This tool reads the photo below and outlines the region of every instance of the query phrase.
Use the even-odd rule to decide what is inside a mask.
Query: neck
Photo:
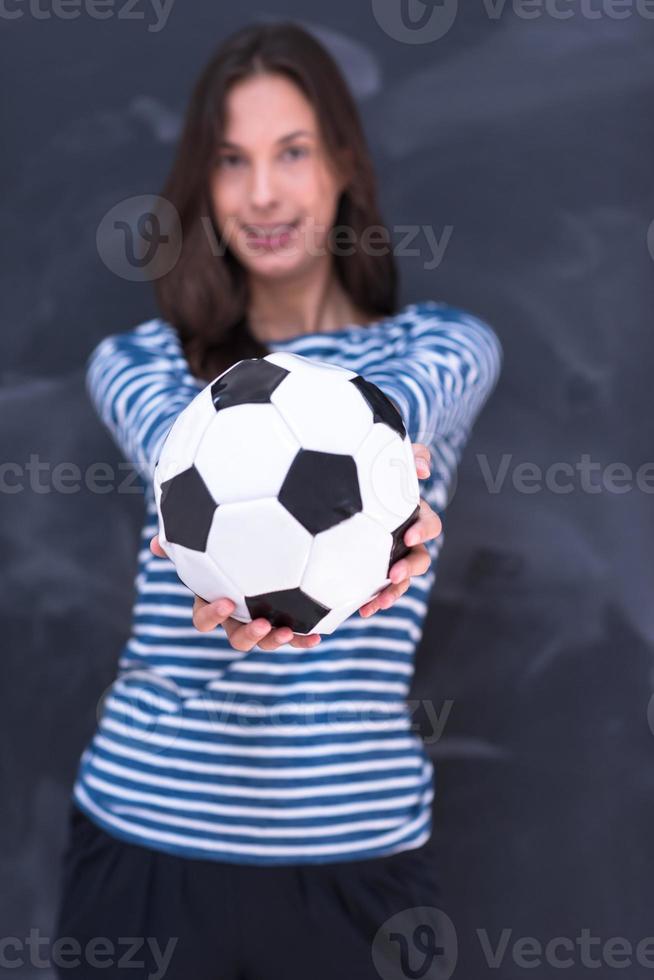
[[[262,342],[281,340],[298,335],[333,331],[353,323],[368,323],[373,319],[356,306],[339,284],[330,266],[323,264],[319,270],[311,269],[294,277],[277,280],[250,276],[250,299],[248,307],[248,318],[253,336]]]

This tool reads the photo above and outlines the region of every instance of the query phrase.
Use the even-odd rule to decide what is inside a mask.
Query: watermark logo
[[[100,258],[109,270],[121,278],[130,281],[150,281],[166,274],[174,267],[181,253],[182,243],[181,223],[177,211],[169,201],[157,195],[140,195],[131,197],[117,203],[105,214],[98,227],[96,235],[96,245]]]
[[[99,728],[112,731],[123,738],[134,739],[143,744],[152,752],[163,752],[174,745],[179,737],[181,712],[183,708],[183,698],[178,687],[173,680],[153,670],[135,668],[121,672],[99,698],[96,708],[96,717]]]
[[[433,42],[446,35],[454,23],[458,10],[458,0],[372,0],[372,11],[377,22],[384,32],[397,41],[412,44],[424,44]]]
[[[449,980],[455,969],[458,956],[458,940],[453,922],[442,910],[431,906],[420,906],[402,910],[386,920],[377,932],[372,944],[372,957],[374,965],[382,980]]]

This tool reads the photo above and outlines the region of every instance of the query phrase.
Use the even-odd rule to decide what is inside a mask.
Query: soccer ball
[[[418,516],[420,495],[411,443],[396,405],[375,385],[351,370],[294,354],[279,352],[239,361],[207,385],[177,417],[164,442],[153,475],[161,545],[174,563],[178,576],[194,593],[209,602],[225,595],[236,604],[232,616],[242,622],[265,616],[274,626],[289,626],[296,634],[329,633],[389,583],[388,568],[408,551],[402,536]]]

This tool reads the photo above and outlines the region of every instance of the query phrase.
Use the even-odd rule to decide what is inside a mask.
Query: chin
[[[248,257],[247,261],[242,260],[245,267],[250,272],[261,277],[276,278],[282,278],[299,273],[306,265],[306,256],[275,254],[271,254],[267,256]]]

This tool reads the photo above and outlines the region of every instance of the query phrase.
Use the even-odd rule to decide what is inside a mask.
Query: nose
[[[258,209],[267,209],[276,202],[275,190],[273,176],[270,167],[265,161],[261,161],[253,166],[253,172],[250,197],[252,205]]]

